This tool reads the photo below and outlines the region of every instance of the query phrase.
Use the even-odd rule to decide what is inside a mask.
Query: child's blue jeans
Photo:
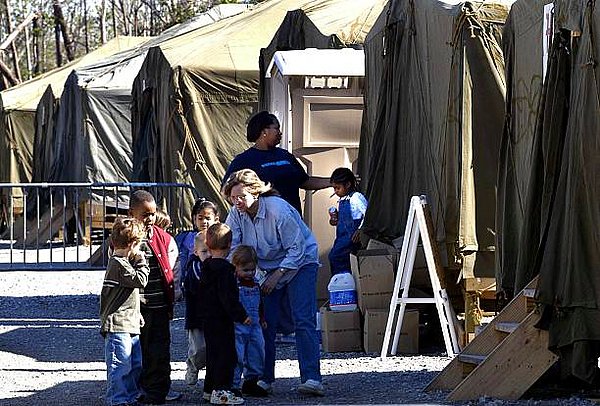
[[[108,405],[115,405],[135,402],[139,394],[139,390],[138,381],[141,374],[142,364],[141,347],[139,339],[139,335],[127,333],[107,333],[105,337],[105,358],[107,370],[107,388],[106,401]]]
[[[265,350],[265,344],[262,329],[260,325],[259,314],[259,309],[261,297],[260,289],[258,286],[252,287],[239,286],[240,302],[244,307],[248,315],[252,320],[252,325],[244,325],[239,323],[235,323],[235,330],[236,348],[238,360],[234,375],[233,388],[241,388],[241,376],[243,371],[244,380],[257,380],[262,376],[264,368]]]

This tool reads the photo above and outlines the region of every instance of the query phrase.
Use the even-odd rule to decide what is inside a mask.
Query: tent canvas
[[[448,266],[462,269],[462,277],[494,276],[495,189],[499,146],[504,116],[504,65],[501,50],[501,33],[511,1],[464,2],[431,0],[392,0],[368,36],[365,46],[366,66],[365,118],[359,153],[359,173],[366,185],[365,191],[370,203],[363,228],[371,236],[388,242],[400,236],[404,231],[410,196],[425,194],[432,208],[435,236],[442,250],[447,252]]]
[[[148,49],[170,39],[239,13],[247,9],[247,4],[227,4],[218,6],[190,20],[170,28],[157,37],[148,39],[138,46],[100,61],[72,71],[66,81],[59,105],[55,127],[47,127],[47,132],[37,135],[43,140],[52,140],[51,147],[39,148],[40,154],[50,152],[50,156],[36,155],[36,162],[48,161],[50,171],[38,180],[57,182],[71,181],[84,182],[126,182],[131,180],[132,163],[133,155],[131,141],[131,90],[133,82],[145,58]],[[45,108],[50,110],[54,101],[45,99],[48,104]],[[42,114],[38,118],[43,121],[46,115]]]
[[[258,59],[261,48],[268,47],[274,38],[283,38],[281,30],[286,29],[288,42],[298,47],[316,43],[315,39],[335,34],[340,36],[336,43],[344,44],[343,39],[351,38],[359,43],[381,9],[383,1],[325,0],[271,0],[260,4],[250,11],[166,42],[158,47],[150,49],[134,85],[133,130],[135,146],[134,157],[134,175],[138,180],[171,181],[193,184],[203,196],[220,204],[222,210],[228,206],[219,193],[221,180],[227,166],[234,156],[248,147],[245,137],[245,122],[258,105],[259,69]],[[188,217],[190,206],[188,202],[181,215]],[[298,25],[290,26],[288,21],[296,21]],[[264,68],[270,62],[270,58],[264,61]]]
[[[0,163],[0,182],[30,182],[33,176],[35,119],[38,103],[48,88],[55,95],[59,95],[62,91],[64,82],[72,70],[91,64],[108,56],[137,45],[146,39],[130,37],[117,37],[96,50],[76,60],[0,93]]]
[[[542,305],[542,320],[538,326],[549,330],[549,348],[559,355],[563,376],[572,376],[578,378],[593,388],[597,387],[600,332],[600,241],[598,237],[600,184],[600,142],[600,93],[598,56],[600,52],[598,33],[600,29],[600,10],[591,2],[554,1],[555,32],[543,87],[529,156],[503,155],[504,161],[522,159],[511,169],[527,180],[524,192],[525,199],[522,224],[517,216],[506,216],[506,211],[499,213],[508,227],[504,228],[504,238],[519,238],[518,266],[510,268],[504,263],[499,279],[505,281],[510,277],[517,283],[531,275],[539,274],[537,298]],[[506,58],[513,58],[522,78],[530,68],[527,58],[519,58],[518,54],[508,53]],[[538,39],[523,37],[523,48],[533,50]],[[521,228],[519,237],[506,233]],[[503,245],[503,256],[514,254]],[[509,112],[515,111],[515,100],[511,100]],[[514,192],[507,187],[505,200]],[[521,261],[524,253],[529,260]]]

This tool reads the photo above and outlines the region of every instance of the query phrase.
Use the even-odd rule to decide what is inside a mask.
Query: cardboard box
[[[360,316],[359,310],[340,312],[332,312],[327,305],[320,307],[320,320],[322,340],[322,347],[324,352],[349,352],[362,350],[362,334]]]
[[[367,309],[364,315],[364,327],[363,340],[365,353],[380,353],[382,348],[389,310],[374,309]],[[418,353],[419,335],[419,312],[415,309],[406,309],[405,313],[400,337],[397,349],[397,353],[409,353],[411,354]],[[392,334],[391,341],[393,338],[395,323],[392,330]]]
[[[372,309],[387,309],[389,308],[394,286],[395,254],[385,250],[360,250],[356,255],[351,254],[350,258],[352,273],[355,279],[359,308],[364,313],[367,308]]]

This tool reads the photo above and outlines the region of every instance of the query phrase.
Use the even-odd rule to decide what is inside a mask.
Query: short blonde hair
[[[206,245],[209,249],[214,250],[225,250],[230,248],[232,240],[232,233],[230,228],[227,224],[223,223],[216,223],[209,227],[206,232]]]
[[[232,255],[232,260],[231,261],[233,265],[238,266],[244,264],[252,264],[257,265],[258,261],[256,252],[253,247],[246,245],[239,245],[234,251]]]
[[[249,193],[255,196],[264,195],[278,195],[279,193],[274,189],[270,183],[263,182],[253,170],[249,169],[242,169],[231,174],[222,188],[222,195],[227,199],[229,199],[232,188],[238,185],[242,185]]]
[[[206,244],[206,240],[205,242],[206,237],[205,232],[197,232],[194,238],[194,247],[201,244],[204,245]]]
[[[114,222],[110,239],[114,248],[119,249],[127,248],[132,243],[140,242],[144,234],[144,226],[133,217],[117,217]]]

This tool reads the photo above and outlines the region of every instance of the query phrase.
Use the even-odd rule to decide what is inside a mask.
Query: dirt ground
[[[6,271],[0,273],[0,405],[103,405],[106,374],[103,359],[103,341],[99,334],[98,309],[98,296],[103,276],[102,271],[40,271],[36,272]],[[323,354],[321,365],[326,396],[322,398],[309,398],[298,395],[295,389],[300,381],[294,345],[282,345],[279,350],[276,371],[278,378],[274,386],[275,393],[267,399],[247,399],[247,405],[278,404],[445,404],[445,393],[426,393],[421,389],[450,361],[446,356],[430,355],[391,357],[384,361],[362,353]],[[167,404],[188,405],[201,403],[201,390],[184,384],[186,341],[183,325],[183,303],[176,306],[176,316],[172,324],[172,369],[173,389],[183,392],[182,400]],[[594,403],[574,397],[565,398],[511,402],[482,398],[468,404],[519,405],[585,405]]]

